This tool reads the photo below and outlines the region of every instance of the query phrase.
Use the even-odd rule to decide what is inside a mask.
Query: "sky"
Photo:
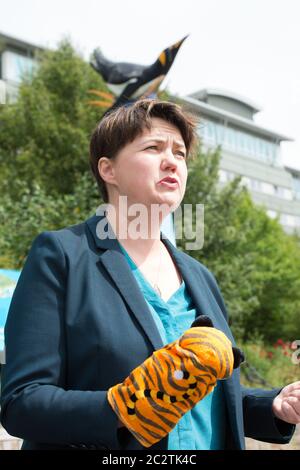
[[[185,95],[207,87],[219,88],[236,93],[254,102],[261,110],[254,118],[256,123],[291,138],[295,141],[282,143],[283,164],[300,169],[300,29],[299,25],[300,11],[300,0],[105,0],[0,0],[0,32],[46,47],[55,48],[61,39],[69,37],[78,51],[87,59],[95,47],[101,47],[103,53],[111,60],[149,64],[155,60],[161,51],[187,34],[190,34],[182,46],[170,71],[163,84],[173,93]]]

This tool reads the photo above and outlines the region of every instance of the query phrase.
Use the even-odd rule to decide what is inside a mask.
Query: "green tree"
[[[92,130],[100,119],[104,110],[90,106],[87,101],[92,98],[88,93],[88,89],[108,90],[99,75],[77,54],[69,41],[63,40],[56,51],[45,51],[39,58],[39,66],[34,76],[30,79],[25,77],[21,86],[18,99],[16,103],[0,107],[0,190],[1,194],[0,207],[0,266],[4,268],[21,268],[34,237],[43,230],[52,230],[80,222],[88,217],[101,202],[97,189],[89,168],[88,158],[89,140]]]
[[[0,107],[0,123],[1,127],[0,140],[0,185],[1,193],[11,194],[13,198],[18,198],[19,184],[20,180],[26,181],[29,187],[37,182],[48,194],[58,195],[71,193],[75,190],[77,183],[83,173],[88,171],[88,157],[89,137],[93,128],[102,116],[103,109],[90,106],[87,102],[91,97],[88,93],[88,89],[108,90],[98,74],[78,55],[68,41],[64,39],[57,50],[44,52],[40,57],[40,63],[36,73],[31,80],[24,79],[20,89],[18,101],[14,104]]]
[[[1,268],[13,269],[21,269],[23,265],[34,238],[41,232],[45,230],[55,230],[81,222],[94,214],[96,209],[100,203],[96,185],[91,179],[90,175],[85,171],[78,180],[74,192],[70,194],[63,194],[59,196],[48,194],[39,184],[34,182],[30,189],[26,182],[20,182],[18,191],[19,193],[19,200],[15,202],[10,195],[3,195],[1,199],[0,208],[0,264]]]
[[[285,233],[277,220],[271,220],[263,208],[254,205],[248,192],[241,184],[240,178],[237,178],[222,188],[219,187],[218,174],[220,149],[204,153],[200,146],[197,158],[190,164],[187,189],[183,203],[195,205],[201,203],[205,205],[204,247],[200,250],[189,253],[204,264],[213,272],[221,287],[230,315],[230,321],[237,337],[246,340],[253,334],[262,335],[268,342],[277,339],[279,334],[288,339],[288,335],[296,335],[300,325],[298,316],[300,301],[300,256],[299,241]],[[187,240],[183,238],[179,245],[184,249]]]

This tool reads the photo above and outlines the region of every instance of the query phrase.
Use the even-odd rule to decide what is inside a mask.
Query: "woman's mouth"
[[[177,180],[175,178],[167,177],[163,179],[162,179],[158,184],[170,189],[174,189],[178,188],[179,184]]]

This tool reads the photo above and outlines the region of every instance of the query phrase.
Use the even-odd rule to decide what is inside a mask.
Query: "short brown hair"
[[[151,118],[160,118],[170,123],[178,128],[184,141],[188,156],[191,152],[197,139],[196,129],[197,125],[197,118],[193,115],[183,110],[181,107],[174,103],[158,100],[145,99],[136,101],[133,105],[127,106],[123,106],[113,110],[105,115],[98,124],[92,134],[90,144],[90,166],[97,183],[101,195],[106,204],[108,201],[108,192],[104,181],[101,177],[98,170],[98,164],[100,157],[105,156],[110,159],[114,159],[122,148],[126,145],[131,142],[146,129],[151,129]]]

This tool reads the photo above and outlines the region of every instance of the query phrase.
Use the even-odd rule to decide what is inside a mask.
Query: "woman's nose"
[[[162,163],[165,165],[170,165],[176,167],[178,163],[177,162],[176,157],[172,150],[170,149],[165,149],[162,159]]]

